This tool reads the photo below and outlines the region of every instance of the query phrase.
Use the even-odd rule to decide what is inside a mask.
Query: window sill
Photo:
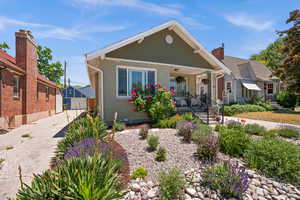
[[[13,96],[13,100],[20,100],[20,97],[18,96]]]

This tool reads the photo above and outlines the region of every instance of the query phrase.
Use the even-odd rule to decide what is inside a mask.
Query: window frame
[[[49,95],[50,91],[49,93],[49,87],[46,86],[46,93],[45,91],[46,98],[45,96],[46,102],[49,102],[49,98],[50,94]]]
[[[13,98],[15,99],[19,99],[20,97],[20,77],[16,75],[14,75],[13,78]],[[16,80],[17,93],[15,96],[15,82]]]
[[[126,99],[131,98],[130,92],[130,88],[128,82],[129,84],[129,70],[144,71],[154,71],[155,81],[154,79],[154,84],[157,84],[157,69],[153,68],[151,68],[136,67],[121,65],[117,65],[116,70],[116,97],[119,99]],[[119,68],[124,69],[126,69],[127,77],[127,82],[126,80],[127,88],[127,96],[119,96]],[[144,81],[144,77],[142,77],[143,79]]]
[[[233,86],[232,81],[225,81],[225,85],[224,85],[226,93],[227,93],[231,94],[232,92],[232,88]],[[229,82],[230,86],[230,91],[229,91],[227,86]]]
[[[267,83],[267,94],[270,95],[274,94],[274,84],[272,83]],[[269,89],[272,89],[272,93],[269,93]],[[268,87],[271,86],[273,87]]]

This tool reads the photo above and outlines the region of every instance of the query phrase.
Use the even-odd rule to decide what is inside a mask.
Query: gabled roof
[[[16,59],[4,51],[0,49],[0,66],[1,64],[5,67],[11,70],[24,74],[27,72],[20,67],[16,65]],[[48,85],[54,87],[58,87],[56,88],[60,87],[55,83],[51,81],[42,75],[38,73],[37,72],[37,77],[38,81],[40,81]]]
[[[264,81],[269,81],[272,79],[277,79],[276,77],[272,76],[272,72],[264,65],[263,64],[256,61],[249,60],[235,57],[227,56],[226,55],[222,61],[231,71],[233,75],[236,79],[251,80],[255,81],[259,80]]]
[[[177,34],[188,44],[194,49],[194,52],[199,54],[203,57],[213,66],[218,67],[225,71],[226,73],[230,73],[230,71],[225,65],[212,55],[209,51],[205,49],[203,45],[199,42],[180,24],[175,20],[172,20],[168,22],[150,29],[144,32],[138,34],[134,36],[105,47],[96,51],[86,54],[86,58],[87,60],[91,60],[97,57],[103,57],[108,53],[125,46],[132,43],[139,41],[142,41],[144,38],[149,36],[160,31],[168,28],[173,31]]]
[[[90,98],[95,98],[95,90],[90,87],[92,86],[88,85],[87,86],[78,88],[79,91],[87,97]]]

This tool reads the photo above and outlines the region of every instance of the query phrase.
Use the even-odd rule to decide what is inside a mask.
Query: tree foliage
[[[0,43],[0,49],[6,51],[11,48],[9,46],[6,42],[2,42],[4,43]]]
[[[290,11],[290,15],[286,22],[287,24],[289,23],[293,23],[292,27],[288,29],[283,31],[279,31],[278,33],[280,36],[284,36],[283,43],[282,54],[286,55],[282,63],[275,71],[275,75],[279,77],[282,80],[286,81],[289,90],[292,92],[300,93],[300,10],[295,10],[291,12]]]
[[[279,37],[276,41],[272,43],[265,49],[260,52],[261,53],[251,55],[250,59],[253,60],[260,62],[265,65],[272,71],[276,70],[280,65],[280,64],[283,60],[285,56],[282,54],[283,42],[283,40],[284,38]]]
[[[63,76],[64,73],[62,68],[62,64],[59,62],[51,62],[53,57],[52,56],[52,51],[51,49],[47,47],[43,47],[39,45],[37,48],[38,60],[38,67],[39,73],[43,75],[49,79],[50,80],[58,84],[60,84],[60,77]]]

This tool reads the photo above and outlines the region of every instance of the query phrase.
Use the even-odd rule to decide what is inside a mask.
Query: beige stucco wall
[[[98,59],[97,61],[89,62],[103,71],[103,103],[104,119],[107,123],[113,121],[115,112],[118,112],[118,120],[124,120],[135,121],[147,119],[146,114],[137,112],[133,112],[134,106],[129,104],[128,103],[129,98],[123,97],[117,97],[117,90],[116,86],[117,82],[116,78],[117,70],[117,65],[132,67],[138,67],[156,69],[157,73],[157,82],[161,84],[165,87],[169,88],[169,69],[164,66],[144,64],[143,65],[123,62],[106,61],[108,60],[101,61]],[[100,99],[99,103],[102,101]]]

